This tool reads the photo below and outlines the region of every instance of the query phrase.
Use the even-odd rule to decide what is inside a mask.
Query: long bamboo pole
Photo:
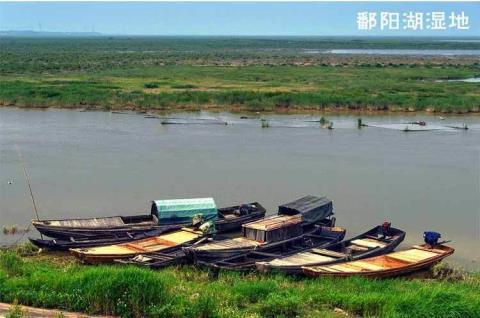
[[[35,199],[33,193],[30,180],[30,177],[27,170],[26,165],[23,159],[20,149],[17,144],[15,144],[18,155],[23,169],[24,175],[26,179],[28,187],[32,202],[33,208],[35,215],[36,219],[39,220],[39,217]],[[40,236],[43,238],[43,235]]]

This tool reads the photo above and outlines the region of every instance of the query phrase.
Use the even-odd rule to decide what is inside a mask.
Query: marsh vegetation
[[[477,83],[453,82],[437,82],[441,80],[476,77],[480,76],[480,64],[475,57],[343,56],[327,54],[305,54],[307,49],[361,48],[479,49],[480,44],[475,42],[455,43],[424,39],[409,41],[399,39],[295,38],[134,38],[98,37],[100,38],[56,39],[0,38],[0,104],[24,107],[73,107],[101,109],[179,110],[218,109],[263,111],[314,110],[384,110],[399,111],[478,112],[480,108],[480,87]]]

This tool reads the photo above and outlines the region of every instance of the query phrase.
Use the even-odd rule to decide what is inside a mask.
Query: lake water
[[[158,119],[147,119],[140,115],[123,115],[104,112],[83,112],[63,110],[21,110],[13,108],[0,108],[0,225],[16,224],[24,228],[33,217],[31,203],[15,146],[19,146],[28,166],[41,218],[88,217],[104,215],[147,213],[150,199],[214,196],[218,206],[232,205],[240,202],[259,201],[274,214],[278,205],[308,194],[327,195],[333,199],[338,225],[347,227],[349,237],[387,220],[408,232],[403,247],[420,242],[424,230],[438,230],[457,250],[451,260],[470,268],[479,268],[480,162],[480,117],[474,116],[440,118],[426,115],[363,116],[363,121],[380,127],[356,128],[356,116],[328,116],[334,123],[334,130],[319,129],[318,116],[290,115],[268,115],[270,128],[261,129],[259,118],[240,119],[239,114],[221,113],[174,114],[178,117],[215,117],[226,121],[229,125],[161,125]],[[426,120],[434,128],[467,123],[469,131],[448,129],[406,133],[394,127],[416,120]],[[11,244],[21,236],[0,234],[0,244]],[[28,235],[37,235],[33,229]]]
[[[474,78],[457,79],[441,80],[436,80],[436,82],[459,82],[476,83],[480,83],[480,78],[476,77],[472,77]]]
[[[418,56],[480,56],[480,50],[465,50],[461,49],[457,50],[449,50],[441,49],[437,50],[419,49],[335,49],[331,50],[324,51],[316,50],[308,50],[304,52],[314,54],[322,53],[339,54],[348,54],[371,55],[395,55]]]

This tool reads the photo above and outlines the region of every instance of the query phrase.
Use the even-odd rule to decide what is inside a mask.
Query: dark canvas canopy
[[[297,200],[279,206],[278,214],[291,215],[300,214],[303,216],[305,224],[309,224],[317,222],[322,220],[332,215],[333,213],[333,205],[332,200],[326,197],[319,197],[311,195],[308,195]]]

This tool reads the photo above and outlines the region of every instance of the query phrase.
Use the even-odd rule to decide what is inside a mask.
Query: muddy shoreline
[[[189,112],[193,113],[197,112],[206,111],[216,113],[228,112],[236,114],[275,114],[292,115],[296,114],[307,115],[353,115],[357,116],[394,115],[399,115],[414,114],[434,116],[441,115],[457,116],[461,117],[465,115],[474,116],[480,115],[480,109],[468,110],[437,111],[433,110],[397,109],[351,109],[347,107],[340,107],[319,109],[306,107],[302,108],[288,107],[290,108],[278,107],[274,110],[252,110],[244,106],[205,105],[199,106],[189,106],[175,107],[164,109],[151,108],[149,109],[134,107],[128,105],[109,108],[102,106],[90,106],[88,107],[75,105],[53,106],[30,106],[4,105],[0,104],[0,107],[29,110],[42,110],[59,109],[86,112],[104,112],[121,111],[142,114],[153,114],[157,115],[184,112]]]

